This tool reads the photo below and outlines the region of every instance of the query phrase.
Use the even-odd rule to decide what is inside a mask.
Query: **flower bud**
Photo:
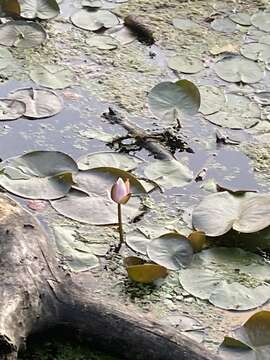
[[[128,179],[124,182],[125,181],[121,178],[118,178],[118,179],[111,189],[111,199],[115,202],[119,204],[126,204],[128,201],[131,195],[130,190],[130,186],[129,179]]]

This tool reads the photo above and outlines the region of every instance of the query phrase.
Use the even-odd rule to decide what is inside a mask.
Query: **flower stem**
[[[124,236],[122,220],[122,211],[121,204],[118,204],[118,221],[119,229],[118,227],[119,234],[119,238],[120,240],[118,245],[115,250],[116,253],[119,253],[120,250],[122,245],[124,242]]]

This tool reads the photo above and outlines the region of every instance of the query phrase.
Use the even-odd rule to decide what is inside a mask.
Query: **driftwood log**
[[[139,314],[134,307],[113,301],[108,295],[94,294],[96,286],[94,277],[90,272],[70,277],[58,264],[53,248],[42,227],[34,216],[5,194],[0,194],[0,294],[1,298],[0,307],[0,360],[15,360],[19,350],[23,348],[29,335],[41,332],[59,325],[75,334],[79,333],[86,341],[90,340],[105,350],[119,355],[120,359],[161,360],[217,360],[218,357],[208,352],[201,346],[177,332],[174,328],[166,327],[146,318],[143,314]]]

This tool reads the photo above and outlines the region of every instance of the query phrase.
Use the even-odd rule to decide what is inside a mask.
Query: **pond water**
[[[246,41],[247,27],[237,25],[237,29],[231,32],[217,31],[210,26],[211,21],[241,10],[254,14],[263,2],[249,1],[241,6],[232,1],[207,1],[201,0],[186,2],[171,0],[166,4],[162,1],[142,0],[125,2],[117,0],[103,2],[106,8],[111,8],[123,18],[130,13],[135,13],[146,19],[154,30],[157,38],[156,44],[150,47],[137,41],[111,51],[98,49],[87,44],[90,32],[74,27],[69,20],[69,16],[81,8],[80,1],[63,0],[60,4],[61,16],[46,23],[42,22],[49,35],[48,41],[42,46],[35,49],[10,49],[18,64],[15,72],[3,71],[0,89],[0,97],[4,98],[12,91],[30,86],[39,87],[29,77],[29,72],[40,64],[60,64],[68,67],[74,72],[74,80],[71,86],[63,90],[54,90],[63,100],[64,108],[59,114],[45,119],[30,120],[23,117],[16,121],[0,121],[0,156],[2,160],[35,150],[53,150],[65,152],[76,160],[82,156],[93,152],[114,150],[138,156],[148,164],[154,161],[153,155],[143,148],[135,149],[122,142],[120,148],[116,149],[112,143],[99,140],[97,135],[93,135],[93,130],[116,136],[124,136],[128,133],[121,126],[110,124],[102,115],[110,107],[119,110],[129,119],[131,123],[152,134],[165,131],[158,119],[154,118],[147,105],[147,95],[153,86],[162,81],[173,81],[184,78],[192,81],[198,86],[209,85],[219,87],[226,95],[230,93],[251,96],[262,90],[269,92],[269,69],[264,69],[264,78],[256,84],[230,83],[219,78],[213,70],[214,64],[225,55],[238,54],[240,46]],[[217,141],[218,133],[224,129],[216,124],[218,120],[211,120],[199,113],[194,116],[182,116],[179,136],[189,149],[175,148],[174,156],[191,169],[196,180],[183,187],[175,187],[163,192],[155,191],[151,194],[154,212],[148,211],[144,216],[145,223],[158,222],[163,218],[171,220],[178,218],[182,225],[189,224],[191,208],[202,198],[209,193],[212,182],[226,189],[268,192],[270,183],[254,171],[257,157],[248,156],[242,152],[243,144],[249,149],[249,143],[255,144],[258,151],[265,146],[265,141],[258,140],[260,135],[269,135],[269,119],[260,118],[258,125],[248,129],[236,129],[226,128],[226,141]],[[65,345],[52,339],[45,344],[38,343],[31,354],[22,355],[22,360],[59,360],[110,359],[73,344]],[[168,58],[182,53],[183,51],[203,61],[203,70],[194,74],[186,74],[168,69]],[[33,212],[48,228],[54,223],[55,212],[51,209],[42,213]],[[178,29],[172,26],[172,19],[176,16],[185,19],[192,19],[194,28]],[[221,337],[222,325],[218,336],[214,328],[209,332],[208,347],[215,348],[217,343],[215,336]],[[218,317],[221,324],[223,320],[221,313],[216,314],[213,309],[212,318]],[[241,112],[232,106],[231,117],[236,113],[241,117]],[[59,215],[58,223],[71,223]],[[26,207],[28,201],[14,196]],[[219,48],[220,52],[213,56],[213,47]],[[137,170],[139,175],[143,175],[144,165]],[[267,112],[265,107],[261,105],[260,110]],[[76,222],[77,227],[84,226]],[[190,26],[185,21],[183,26]],[[259,36],[254,29],[254,36]]]

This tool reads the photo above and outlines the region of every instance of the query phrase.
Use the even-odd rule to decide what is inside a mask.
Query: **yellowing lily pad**
[[[63,89],[72,85],[73,83],[73,79],[74,75],[72,71],[68,68],[63,66],[52,64],[43,65],[35,66],[30,72],[30,78],[36,83],[41,86],[46,87],[53,89]]]
[[[167,269],[157,264],[152,263],[148,263],[139,258],[135,257],[131,256],[133,257],[128,257],[124,259],[124,261],[127,271],[128,275],[130,279],[136,282],[148,284],[153,282],[161,278],[165,278],[168,274]]]

